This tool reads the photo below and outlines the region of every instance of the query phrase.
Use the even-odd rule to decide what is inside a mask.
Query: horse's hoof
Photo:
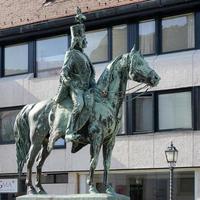
[[[37,194],[37,193],[34,187],[32,186],[27,186],[27,195],[30,195]]]
[[[38,194],[47,194],[47,192],[43,189],[39,189],[38,192]]]
[[[36,184],[36,190],[38,194],[47,194],[47,193],[44,189],[41,184]]]
[[[106,188],[106,193],[112,195],[116,195],[117,194],[113,188],[114,187],[112,187],[109,185],[107,185]]]
[[[99,193],[95,186],[89,186],[89,193],[91,194],[95,194]]]
[[[50,153],[52,151],[53,147],[52,145],[48,145],[47,148],[48,153]]]

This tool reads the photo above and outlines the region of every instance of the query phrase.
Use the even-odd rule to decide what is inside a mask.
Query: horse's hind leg
[[[111,194],[115,194],[115,192],[113,188],[109,185],[108,180],[108,173],[110,168],[111,162],[111,158],[112,152],[115,142],[115,138],[111,138],[103,144],[103,159],[104,169],[104,173],[103,182],[106,189],[106,193]]]
[[[31,144],[31,146],[29,150],[27,162],[27,173],[26,180],[27,190],[27,194],[35,194],[36,192],[32,184],[32,167],[34,163],[36,157],[41,147],[41,142],[39,142],[39,140],[36,142]]]
[[[54,144],[57,140],[58,139],[62,137],[62,133],[59,131],[53,130],[55,131],[51,131],[48,143],[47,149],[50,153],[53,148],[54,146]]]
[[[90,163],[90,167],[89,176],[87,180],[87,184],[89,185],[89,193],[98,193],[98,191],[97,191],[95,186],[94,185],[94,172],[96,168],[98,161],[99,154],[100,150],[100,144],[91,144],[90,149],[91,158]]]
[[[43,142],[43,146],[39,153],[38,158],[37,156],[36,167],[36,182],[35,186],[37,187],[37,192],[40,194],[46,194],[46,193],[41,184],[41,179],[42,167],[46,159],[50,153],[47,149],[48,143],[48,138],[45,138]]]

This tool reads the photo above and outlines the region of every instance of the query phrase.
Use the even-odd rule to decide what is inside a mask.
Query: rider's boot
[[[72,122],[66,131],[65,135],[65,139],[67,142],[70,141],[76,141],[80,139],[81,135],[76,132],[77,131],[74,131],[72,127],[74,127],[73,124]]]
[[[65,135],[65,139],[68,143],[68,141],[73,141],[71,142],[76,141],[80,138],[81,135],[77,133],[77,131],[75,127],[76,127],[76,123],[75,123],[77,120],[76,121],[77,115],[76,111],[75,113],[72,113],[71,117],[70,122],[66,131]]]
[[[76,141],[80,139],[81,135],[76,132],[71,132],[70,134],[68,130],[66,131],[65,140],[68,141]]]

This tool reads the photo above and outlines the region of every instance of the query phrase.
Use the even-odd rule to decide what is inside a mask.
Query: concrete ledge
[[[15,198],[18,200],[52,200],[130,200],[130,198],[126,196],[117,194],[117,195],[99,194],[77,194],[73,195],[26,195]]]
[[[99,194],[75,194],[71,195],[26,195],[15,198],[18,200],[52,200],[71,200],[69,199],[78,200],[112,200],[130,200],[130,198],[126,196],[118,194],[117,195]]]

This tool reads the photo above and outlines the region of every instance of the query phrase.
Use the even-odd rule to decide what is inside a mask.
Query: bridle
[[[130,99],[124,101],[132,101],[137,98],[143,95],[148,92],[148,90],[152,87],[146,84],[143,86],[141,86],[145,83],[141,83],[137,84],[137,85],[130,88],[124,91],[120,91],[116,93],[117,92],[111,91],[109,91],[109,93],[112,93],[120,97],[119,98],[119,99],[123,99],[126,93],[126,92],[136,89],[134,92],[131,93],[136,93],[144,89],[146,90],[138,94]],[[102,97],[106,98],[108,96],[108,91],[106,90],[102,90],[98,88],[99,91]],[[148,74],[149,77],[153,72],[155,70],[151,70]],[[139,88],[137,89],[136,88]]]

